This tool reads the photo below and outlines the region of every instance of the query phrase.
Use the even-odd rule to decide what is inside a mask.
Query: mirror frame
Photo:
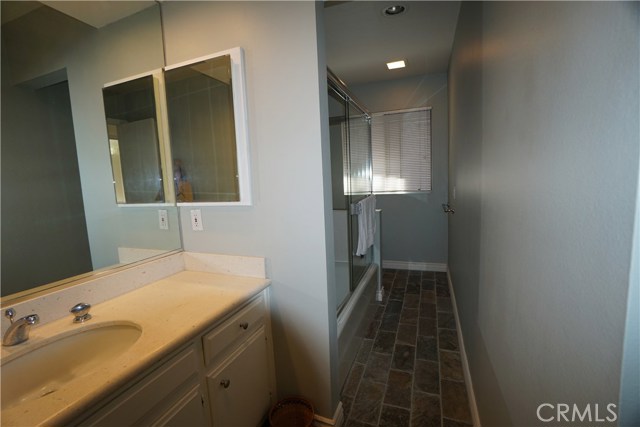
[[[221,56],[229,55],[231,64],[231,74],[235,131],[236,141],[236,151],[239,191],[240,195],[239,201],[227,202],[177,202],[176,206],[248,206],[252,205],[250,166],[249,137],[247,113],[244,51],[240,46],[230,49],[164,67],[164,72]],[[165,98],[162,105],[166,112],[166,91]],[[168,127],[168,119],[164,122]]]

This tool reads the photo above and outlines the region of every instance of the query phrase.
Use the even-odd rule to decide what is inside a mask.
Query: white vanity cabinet
[[[151,371],[113,395],[111,401],[76,425],[89,426],[142,426],[209,427],[258,426],[264,419],[275,397],[275,380],[268,308],[268,289],[259,293],[238,309],[228,315],[179,350],[158,363]]]
[[[226,321],[222,325],[203,337],[207,384],[209,403],[213,427],[236,427],[258,426],[273,403],[274,393],[273,387],[272,350],[268,333],[268,314],[265,308],[265,298],[260,294],[256,299]]]
[[[161,362],[156,368],[115,395],[114,399],[98,412],[79,424],[83,426],[171,426],[204,426],[208,425],[203,403],[199,376],[201,361],[201,353],[196,343],[192,343],[185,348]]]

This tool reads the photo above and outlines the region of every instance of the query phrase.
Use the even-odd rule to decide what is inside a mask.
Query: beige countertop
[[[183,271],[115,298],[95,305],[91,309],[92,319],[83,324],[73,324],[71,315],[44,325],[32,327],[28,342],[11,347],[2,347],[2,364],[23,353],[47,343],[51,337],[72,333],[81,329],[95,327],[98,323],[133,322],[141,327],[142,332],[139,338],[126,352],[104,364],[90,373],[73,379],[50,394],[3,410],[1,416],[2,426],[65,425],[163,357],[203,332],[269,285],[269,279],[226,275],[193,271]],[[3,387],[2,394],[11,393],[10,389]]]

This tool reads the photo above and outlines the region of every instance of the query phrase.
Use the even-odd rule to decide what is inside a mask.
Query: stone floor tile
[[[472,422],[466,390],[464,383],[446,380],[442,380],[441,384],[442,410],[442,415],[447,418],[468,423]]]
[[[350,371],[349,375],[345,383],[342,393],[343,396],[351,397],[355,396],[363,373],[364,371],[365,365],[358,363],[354,363]]]
[[[409,410],[385,405],[383,405],[379,423],[379,427],[410,427],[410,416],[411,414]]]
[[[455,318],[454,314],[451,312],[438,312],[437,315],[438,324],[438,328],[455,329],[456,329],[456,325]]]
[[[443,418],[442,422],[442,427],[473,427],[473,424],[461,422],[455,420],[451,420],[447,418]]]
[[[437,330],[437,323],[436,319],[432,318],[427,318],[422,317],[419,318],[418,331],[418,336],[436,336],[438,331]]]
[[[420,295],[406,294],[405,293],[403,308],[415,308],[415,309],[419,308],[420,299]]]
[[[404,299],[405,291],[405,290],[401,288],[393,287],[389,295],[389,300],[397,300],[401,301]]]
[[[398,314],[402,311],[403,305],[403,301],[396,300],[392,300],[387,303],[385,310],[384,315],[394,314]]]
[[[394,370],[390,370],[388,380],[384,403],[410,409],[411,407],[412,384],[413,380],[412,374],[406,372]]]
[[[401,313],[400,317],[400,321],[401,323],[412,324],[416,325],[418,321],[419,310],[416,308],[404,308]]]
[[[380,324],[380,322],[375,320],[370,323],[365,331],[364,336],[364,338],[373,339],[376,335],[378,331]]]
[[[414,367],[415,355],[415,346],[413,346],[402,344],[396,344],[393,355],[392,365],[391,365],[394,369],[406,371],[413,371]]]
[[[421,302],[419,310],[420,310],[420,312],[419,316],[421,317],[434,319],[437,318],[437,311],[435,302],[435,298],[433,303]]]
[[[411,427],[441,427],[441,417],[440,400],[439,396],[430,395],[425,393],[418,392],[414,392],[413,397],[413,402],[411,420]]]
[[[366,364],[373,345],[374,339],[363,339],[362,343],[356,357],[355,361],[358,363]]]
[[[392,354],[395,343],[395,339],[396,333],[387,331],[379,331],[373,345],[372,351],[374,352],[388,354]]]
[[[439,373],[439,367],[438,362],[421,360],[416,360],[414,371],[414,389],[418,391],[434,394],[440,394]]]
[[[442,350],[459,351],[459,346],[457,337],[457,333],[455,330],[445,329],[439,329],[438,332],[439,348]]]
[[[418,359],[435,361],[438,362],[438,355],[437,338],[435,337],[419,336],[417,337],[416,358]]]
[[[439,297],[450,297],[450,291],[448,287],[448,285],[443,285],[437,284],[436,287],[436,295]]]
[[[440,351],[440,362],[441,374],[443,379],[450,379],[456,381],[464,381],[464,377],[460,354],[459,352],[444,351]]]
[[[436,298],[437,306],[437,311],[440,312],[452,312],[452,306],[451,299],[448,297],[438,297]]]
[[[362,379],[386,384],[391,364],[392,356],[389,354],[371,353],[365,368]]]
[[[416,343],[417,329],[417,325],[406,324],[400,323],[398,329],[396,337],[396,343],[406,344],[411,345],[415,345]]]
[[[384,314],[381,321],[379,328],[381,330],[394,332],[398,329],[398,325],[400,321],[400,313],[393,313],[389,314]]]
[[[351,408],[350,419],[375,425],[378,423],[378,419],[384,395],[385,385],[362,379],[354,401]]]

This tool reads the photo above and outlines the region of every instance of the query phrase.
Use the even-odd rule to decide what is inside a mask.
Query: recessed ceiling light
[[[387,16],[394,16],[402,13],[406,10],[405,6],[399,5],[392,5],[394,6],[385,7],[387,8],[383,9],[383,14]]]
[[[389,70],[403,68],[406,66],[404,59],[399,61],[389,62],[386,64]]]

